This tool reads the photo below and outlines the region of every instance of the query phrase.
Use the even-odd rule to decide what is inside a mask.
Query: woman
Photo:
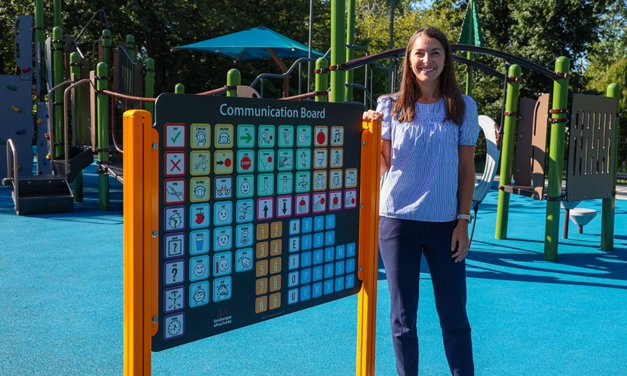
[[[474,161],[474,148],[479,130],[477,108],[472,98],[462,95],[456,82],[452,52],[446,36],[436,28],[426,27],[418,30],[410,40],[406,51],[401,89],[398,93],[380,98],[376,112],[371,110],[365,113],[363,119],[382,120],[382,150],[381,173],[389,171],[381,189],[379,244],[388,282],[391,302],[391,323],[398,375],[418,375],[418,342],[416,324],[418,304],[421,254],[427,259],[433,286],[436,306],[442,330],[446,355],[452,375],[474,375],[470,324],[466,312],[466,281],[465,258],[469,249],[468,227],[475,180]]]

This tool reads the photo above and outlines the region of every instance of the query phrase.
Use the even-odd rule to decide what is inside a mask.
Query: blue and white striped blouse
[[[394,104],[389,96],[378,98],[377,112],[383,113],[382,132],[382,139],[391,140],[390,169],[381,190],[380,199],[380,215],[386,217],[431,222],[446,222],[455,220],[459,211],[457,198],[458,182],[458,145],[475,145],[479,131],[477,105],[471,97],[463,95],[466,107],[463,122],[460,126],[451,121],[443,122],[445,111],[443,99],[433,104],[416,103],[416,113],[413,121],[400,123],[390,115]]]

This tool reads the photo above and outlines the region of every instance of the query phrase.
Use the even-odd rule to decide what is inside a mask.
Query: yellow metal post
[[[360,177],[360,219],[359,242],[359,263],[358,276],[362,282],[362,288],[359,294],[358,307],[358,325],[357,348],[356,375],[361,376],[374,375],[376,328],[376,303],[378,264],[379,185],[380,181],[379,176],[381,145],[381,123],[376,121],[362,123],[364,130],[362,134]]]
[[[158,189],[157,191],[159,162],[158,153],[158,134],[152,127],[152,118],[150,112],[143,110],[126,111],[123,118],[125,147],[124,169],[125,183],[123,196],[124,202],[124,367],[124,375],[151,375],[151,338],[157,331],[158,323],[154,318],[158,317],[157,305],[158,271]]]

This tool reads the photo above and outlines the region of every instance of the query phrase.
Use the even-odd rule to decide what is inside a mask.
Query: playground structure
[[[28,15],[16,19],[16,60],[21,72],[21,76],[2,76],[0,80],[7,83],[3,96],[10,103],[16,103],[2,117],[8,119],[0,129],[0,146],[11,137],[12,147],[6,147],[7,162],[30,160],[30,142],[37,133],[37,175],[16,163],[18,172],[3,169],[5,164],[0,161],[0,173],[8,177],[3,182],[9,186],[14,180],[27,179],[14,194],[16,202],[23,201],[21,214],[33,213],[28,208],[41,212],[71,211],[70,199],[82,201],[82,169],[92,163],[92,154],[97,152],[101,211],[108,208],[108,174],[123,182],[121,114],[126,110],[143,107],[154,115],[154,62],[149,57],[143,65],[136,61],[134,38],[130,36],[113,48],[106,15],[101,10],[87,23],[86,29],[101,11],[106,25],[101,38],[93,44],[98,46],[98,58],[89,64],[77,44],[84,30],[75,38],[63,35],[56,15],[51,39],[43,40],[42,2],[37,0],[34,20]],[[477,46],[452,44],[453,51],[466,51],[468,58],[455,55],[455,61],[504,80],[506,93],[504,120],[499,132],[502,139],[502,159],[511,162],[501,164],[501,183],[496,238],[506,239],[509,195],[513,193],[548,201],[545,258],[556,260],[559,202],[604,199],[602,249],[612,249],[614,199],[616,180],[616,131],[618,110],[608,98],[575,95],[571,112],[566,107],[568,92],[568,61],[563,57],[556,61],[556,73],[513,55]],[[330,62],[323,58],[316,59],[315,91],[301,94],[299,73],[299,95],[281,99],[341,102],[352,102],[354,87],[364,91],[364,109],[373,98],[367,87],[352,82],[355,69],[365,67],[365,84],[377,61],[388,59],[393,60],[404,54],[404,47],[371,55],[363,48],[354,44],[354,17],[349,11],[347,41],[343,40],[345,20],[337,15],[344,9],[335,3],[331,11],[332,24]],[[262,74],[248,86],[241,86],[239,72],[229,72],[226,87],[198,94],[263,97],[263,80],[272,78],[285,79],[299,66],[314,59],[300,58],[282,74]],[[553,109],[549,109],[549,94],[543,96],[537,101],[519,97],[520,64],[554,80]],[[498,157],[491,135],[487,137],[489,168],[475,196],[475,211],[490,185]],[[506,75],[471,59],[474,53],[493,55],[513,63]],[[571,116],[566,169],[566,186],[562,195],[560,159],[563,154],[566,116]],[[42,98],[47,90],[48,102],[37,101],[36,125],[31,126],[31,120],[24,108],[30,108],[30,84],[34,80],[36,97]],[[545,174],[543,136],[551,126],[550,158],[547,187],[542,179]],[[355,48],[364,50],[367,56],[351,60]],[[609,85],[608,96],[618,97],[618,85]],[[596,134],[585,123],[590,119],[598,125]],[[52,186],[55,194],[46,196],[45,186]],[[607,114],[602,126],[595,114]],[[185,88],[179,84],[174,92],[183,93]],[[70,182],[74,182],[74,193],[69,190]],[[502,177],[514,177],[514,184],[508,184],[510,179]],[[44,198],[52,200],[48,209]],[[261,94],[253,88],[259,83]],[[596,146],[589,140],[595,136]],[[550,122],[545,126],[543,116]],[[484,126],[485,135],[491,132]]]
[[[127,101],[124,96],[142,97],[144,92],[150,98],[154,92],[154,62],[149,58],[142,64],[138,62],[133,37],[129,35],[114,48],[105,11],[98,11],[76,38],[62,34],[60,8],[55,1],[53,26],[51,36],[44,40],[43,1],[35,1],[35,16],[20,16],[15,23],[16,61],[22,76],[0,76],[0,80],[10,90],[2,91],[3,102],[14,104],[9,110],[3,107],[0,114],[5,120],[0,128],[0,144],[4,146],[5,140],[12,139],[11,146],[1,153],[3,159],[6,154],[6,166],[12,163],[17,167],[4,169],[5,163],[0,163],[4,185],[12,185],[15,207],[17,215],[68,212],[73,211],[73,202],[83,202],[82,170],[93,163],[96,152],[99,174],[100,210],[108,210],[108,173],[119,180],[123,177],[114,172],[115,164],[121,164],[121,115],[125,110],[140,107],[144,101]],[[93,42],[91,62],[85,57],[77,42],[99,13],[105,25],[101,38]],[[31,145],[36,134],[36,175],[30,170],[33,157]],[[33,94],[37,99],[35,120],[30,115]],[[151,102],[144,106],[150,111]],[[108,91],[110,82],[114,91]],[[69,183],[74,183],[71,191]]]

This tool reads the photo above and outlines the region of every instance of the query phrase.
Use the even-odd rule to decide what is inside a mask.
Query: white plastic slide
[[[497,147],[497,141],[495,127],[495,121],[484,115],[479,115],[479,124],[485,136],[487,145],[487,153],[485,169],[482,177],[476,181],[473,199],[476,202],[482,202],[485,198],[491,186],[495,176],[500,154],[500,152]]]

